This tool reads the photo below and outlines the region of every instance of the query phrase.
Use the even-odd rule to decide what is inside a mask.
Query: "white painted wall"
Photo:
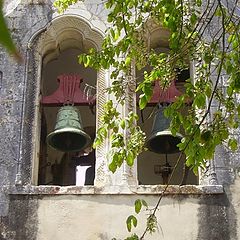
[[[127,230],[125,222],[128,216],[134,213],[134,203],[137,198],[144,198],[150,206],[155,206],[158,196],[114,195],[66,195],[64,196],[48,196],[39,201],[38,216],[38,224],[37,240],[48,240],[52,239],[61,240],[109,240],[114,237],[117,239],[123,239],[130,235]],[[197,198],[186,198],[181,201],[179,196],[174,197],[165,197],[162,202],[158,214],[159,228],[157,232],[151,236],[144,238],[147,240],[154,240],[158,239],[171,240],[178,239],[176,240],[197,239],[198,229],[198,220],[197,216],[199,204]],[[141,234],[145,226],[145,220],[147,216],[147,212],[143,211],[138,216],[139,222],[137,228],[132,231]]]

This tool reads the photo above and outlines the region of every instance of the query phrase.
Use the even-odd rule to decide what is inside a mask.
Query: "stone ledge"
[[[15,186],[5,187],[5,191],[7,194],[22,195],[95,195],[93,194],[102,195],[135,195],[133,194],[140,195],[157,195],[161,194],[164,190],[166,186],[162,185],[151,185],[129,186],[130,187],[124,186],[104,186],[106,187],[88,186],[45,186],[41,185],[41,186],[26,185],[24,186]],[[169,185],[167,189],[164,194],[167,195],[196,195],[219,194],[224,194],[224,189],[222,185],[187,185],[183,186],[173,185]]]

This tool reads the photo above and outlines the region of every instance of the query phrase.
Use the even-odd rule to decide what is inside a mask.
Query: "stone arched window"
[[[51,23],[39,33],[35,35],[29,43],[27,52],[26,85],[24,117],[24,122],[22,130],[22,136],[21,161],[19,161],[18,171],[16,183],[30,184],[36,185],[41,184],[74,185],[73,182],[54,182],[52,172],[57,165],[61,163],[61,159],[64,157],[62,153],[57,154],[46,151],[46,145],[42,144],[47,134],[53,130],[56,117],[57,109],[51,108],[47,109],[41,102],[42,96],[48,96],[57,89],[58,85],[57,79],[62,73],[82,75],[83,81],[90,81],[90,85],[96,88],[96,108],[93,109],[96,113],[92,120],[97,130],[100,124],[100,117],[103,113],[103,105],[111,97],[106,94],[105,90],[110,84],[110,77],[111,70],[107,71],[101,70],[98,72],[83,68],[77,64],[77,57],[80,53],[85,52],[92,47],[100,49],[105,30],[99,31],[77,15],[68,15],[66,14],[53,19]],[[161,181],[155,180],[150,182],[145,171],[149,170],[150,174],[154,175],[154,160],[150,164],[148,156],[139,156],[137,163],[131,170],[126,164],[117,172],[113,176],[108,169],[108,165],[106,155],[109,147],[108,140],[96,150],[95,159],[96,163],[94,185],[99,187],[118,185],[135,186],[143,184],[162,184],[161,176],[155,176]],[[151,48],[158,49],[161,51],[168,47],[168,33],[163,29],[153,24],[153,26],[149,26],[150,40]],[[131,77],[132,86],[127,91],[129,95],[129,100],[123,107],[122,111],[125,115],[129,111],[135,110],[135,79]],[[89,111],[89,106],[81,107],[80,112],[85,119],[84,112]],[[147,135],[151,132],[152,123],[148,121]],[[83,124],[88,127],[88,118]],[[197,182],[196,177],[194,181],[188,182],[192,184]],[[44,161],[41,160],[46,153]],[[26,176],[22,180],[20,176]],[[162,165],[157,163],[155,165]]]
[[[179,158],[180,152],[172,152],[170,151],[166,154],[163,153],[164,151],[155,152],[150,150],[146,151],[139,155],[137,163],[138,165],[138,181],[140,185],[151,185],[166,184],[175,164]],[[153,87],[153,96],[145,109],[141,111],[138,108],[139,124],[146,134],[147,138],[147,142],[154,137],[156,140],[158,134],[165,134],[163,131],[164,125],[166,121],[163,114],[161,114],[164,104],[164,99],[160,100],[161,91],[159,85],[156,81]],[[167,53],[169,50],[169,31],[156,25],[152,22],[148,22],[149,33],[146,38],[147,38],[148,47],[158,53],[162,52]],[[198,179],[185,165],[185,156],[181,156],[181,160],[176,169],[172,179],[171,184],[198,184]],[[190,77],[190,71],[187,70],[177,75],[174,80],[174,85],[173,90],[176,89],[176,93],[184,92],[184,81]],[[148,67],[136,72],[137,79],[143,79],[143,73],[145,70],[150,71],[152,67]],[[158,122],[153,123],[155,116]],[[169,126],[166,123],[166,131]],[[160,102],[160,109],[157,107]],[[187,111],[187,104],[186,109]]]
[[[65,15],[54,18],[48,26],[30,40],[27,56],[27,74],[24,118],[29,124],[23,127],[22,160],[23,160],[21,172],[25,171],[24,176],[29,176],[22,183],[42,184],[65,185],[77,185],[77,177],[67,177],[74,172],[70,165],[74,162],[69,161],[64,169],[71,167],[69,171],[55,173],[57,169],[63,168],[61,161],[64,158],[71,159],[78,156],[71,154],[63,154],[48,147],[45,140],[48,133],[54,130],[57,112],[61,104],[49,105],[43,103],[42,99],[57,90],[59,86],[58,80],[66,75],[71,76],[75,76],[82,81],[80,87],[83,94],[87,97],[88,102],[91,97],[98,107],[93,106],[88,106],[88,104],[77,106],[81,114],[83,123],[83,128],[90,136],[94,136],[96,129],[99,124],[98,120],[101,113],[102,106],[106,100],[103,89],[106,88],[107,80],[106,82],[107,74],[103,69],[98,72],[92,69],[87,69],[78,64],[78,55],[87,51],[91,48],[99,49],[101,45],[103,34],[77,15]],[[96,159],[96,171],[95,181],[103,178],[103,172],[106,167],[104,160],[104,146],[98,149],[94,155],[94,163]],[[81,160],[81,164],[83,173],[84,175],[87,168],[83,162],[86,160]],[[84,181],[86,185],[93,184],[93,179],[89,182]],[[82,181],[79,185],[84,185]]]

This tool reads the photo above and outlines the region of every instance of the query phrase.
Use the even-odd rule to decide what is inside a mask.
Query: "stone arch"
[[[95,29],[97,28],[92,28],[92,26],[82,18],[76,15],[62,15],[54,18],[47,28],[45,32],[41,37],[41,42],[40,40],[38,46],[38,51],[42,53],[46,56],[51,51],[53,55],[57,55],[59,49],[64,50],[70,47],[83,48],[87,50],[92,47],[100,50],[103,37],[103,33]]]
[[[40,119],[39,114],[40,91],[41,81],[41,72],[44,65],[58,56],[60,52],[58,49],[65,50],[71,47],[81,49],[87,50],[92,47],[100,50],[103,37],[103,32],[92,27],[90,23],[85,21],[81,16],[67,14],[56,17],[43,28],[39,30],[29,39],[26,57],[26,76],[25,80],[24,109],[22,131],[22,140],[20,153],[21,159],[17,179],[18,179],[18,183],[27,184],[31,183],[36,184],[36,179],[32,176],[36,176],[38,171],[38,156],[37,156],[39,145],[38,141],[40,133],[39,132]],[[97,74],[97,86],[99,93],[103,93],[103,89],[106,83],[105,79],[106,75],[102,69]],[[98,93],[97,98],[98,109],[101,109],[105,101],[105,96]],[[101,110],[97,112],[96,123],[98,127],[98,120]],[[21,179],[21,176],[26,176],[25,179]]]

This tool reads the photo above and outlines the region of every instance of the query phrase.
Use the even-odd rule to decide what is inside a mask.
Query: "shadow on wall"
[[[199,225],[198,240],[204,240],[208,239],[215,240],[233,240],[238,239],[237,234],[237,218],[235,210],[231,202],[231,196],[227,189],[228,194],[214,195],[206,195],[202,196],[199,202],[200,204],[198,216],[199,222],[198,220]]]

